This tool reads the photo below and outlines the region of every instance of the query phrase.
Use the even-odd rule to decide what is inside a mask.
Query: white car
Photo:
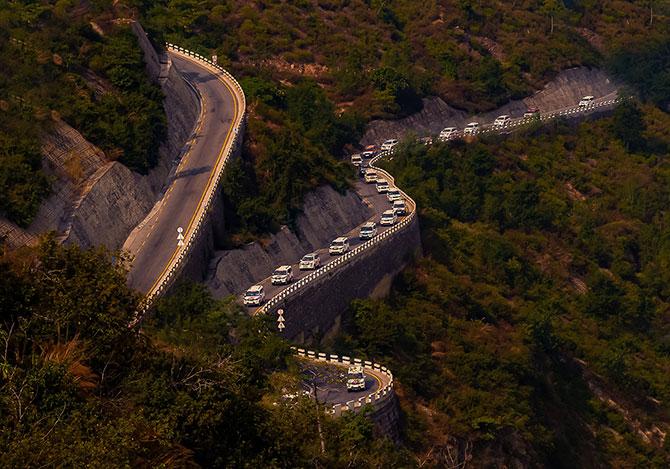
[[[499,128],[504,127],[510,123],[511,119],[509,115],[501,115],[496,118],[493,124],[494,129],[495,128]]]
[[[355,166],[359,166],[362,162],[362,158],[360,154],[355,154],[351,156],[351,163]]]
[[[371,158],[376,155],[377,151],[377,149],[375,145],[367,145],[361,155],[364,158]]]
[[[247,290],[244,295],[243,299],[244,305],[259,306],[263,301],[265,296],[264,289],[262,285],[254,285]]]
[[[274,285],[279,285],[286,284],[290,283],[293,277],[292,271],[292,267],[289,265],[284,265],[277,268],[273,273],[271,279],[271,283]]]
[[[389,202],[393,202],[402,198],[402,196],[399,189],[394,187],[393,188],[389,188],[386,194],[387,198]]]
[[[391,209],[383,212],[381,216],[380,223],[382,225],[393,225],[395,224],[397,220],[397,216],[394,210],[395,209]]]
[[[393,203],[393,210],[396,215],[405,215],[406,213],[406,205],[404,200],[402,199],[398,199],[400,200],[395,200]]]
[[[377,173],[373,170],[368,169],[365,174],[364,179],[366,183],[375,183],[377,180]]]
[[[442,140],[448,140],[455,137],[458,131],[456,127],[447,127],[442,130],[439,135],[439,139]]]
[[[578,106],[581,107],[587,107],[593,104],[594,100],[595,100],[594,96],[585,96],[579,101]]]
[[[346,384],[348,392],[357,391],[364,391],[366,387],[365,380],[365,376],[362,365],[352,365],[348,367]]]
[[[397,139],[389,139],[384,142],[381,146],[381,150],[384,151],[390,150],[399,143]]]
[[[339,237],[333,240],[329,248],[329,254],[333,255],[342,254],[346,253],[349,249],[349,242],[347,237]]]
[[[361,240],[365,240],[373,238],[376,234],[377,233],[376,224],[373,222],[367,222],[362,226],[360,230],[359,237]]]
[[[376,183],[376,189],[379,194],[385,193],[389,190],[389,186],[388,182],[384,179],[378,179]]]
[[[320,267],[320,258],[318,253],[311,253],[303,256],[299,264],[299,270],[314,270]]]
[[[475,135],[478,133],[479,129],[479,123],[475,122],[470,122],[472,123],[468,123],[464,129],[464,134],[467,135]]]

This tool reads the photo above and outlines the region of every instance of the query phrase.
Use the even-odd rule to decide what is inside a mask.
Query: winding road
[[[192,138],[187,144],[180,162],[168,185],[168,189],[142,223],[135,228],[122,247],[134,257],[132,262],[128,280],[130,286],[145,294],[151,292],[165,273],[178,253],[177,228],[182,226],[184,236],[191,231],[199,208],[203,203],[208,190],[216,175],[216,169],[226,155],[226,150],[231,143],[233,126],[243,109],[231,85],[224,77],[214,74],[212,70],[197,60],[169,51],[172,62],[200,96],[201,110]]]

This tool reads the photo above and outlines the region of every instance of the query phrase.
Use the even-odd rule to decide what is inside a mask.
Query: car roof
[[[399,199],[394,201],[393,202],[394,205],[398,204],[397,205],[401,204],[405,205],[403,204],[405,203],[403,199]]]
[[[283,266],[279,266],[276,270],[287,270],[291,269],[291,266],[289,265],[281,265]]]
[[[384,179],[378,179],[377,184],[381,184],[386,183],[388,184],[388,181]]]
[[[396,187],[391,187],[389,190],[389,192],[400,192],[400,190]]]
[[[466,125],[468,126],[479,125],[479,123],[477,122],[471,122]]]
[[[497,117],[497,119],[506,118],[510,117],[508,116],[510,115],[501,115]]]
[[[589,96],[585,96],[581,99],[594,99],[594,96],[588,95]]]
[[[454,130],[457,128],[455,127],[447,127],[442,130],[443,131],[447,131]]]
[[[393,215],[396,213],[392,210],[388,210],[384,211],[382,215]]]
[[[350,365],[348,368],[348,372],[353,373],[363,372],[363,367],[360,365]]]
[[[344,242],[348,241],[348,238],[343,236],[344,237],[339,237],[334,240],[333,242]]]
[[[318,253],[312,252],[313,253],[308,253],[303,256],[303,257],[307,257],[311,256],[315,257],[318,256]]]
[[[264,290],[262,285],[255,285],[251,287],[246,291],[249,292],[256,292]]]
[[[369,222],[365,223],[362,227],[364,228],[368,227],[371,228],[375,226],[376,225],[375,222]]]

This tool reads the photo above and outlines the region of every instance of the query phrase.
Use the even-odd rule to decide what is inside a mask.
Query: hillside
[[[107,161],[118,160],[129,168],[144,174],[157,163],[159,144],[166,136],[166,119],[162,105],[163,97],[159,87],[151,83],[146,74],[142,53],[129,25],[115,22],[111,5],[96,8],[90,5],[11,2],[2,2],[3,15],[0,19],[0,98],[2,104],[0,114],[0,136],[2,143],[0,166],[0,213],[19,225],[27,226],[34,216],[42,200],[49,192],[49,179],[43,170],[40,155],[40,146],[58,127],[61,120],[81,133],[84,137],[102,150]],[[72,161],[65,170],[77,179],[85,169],[85,162]]]
[[[666,214],[670,198],[667,187],[670,116],[653,107],[624,104],[610,118],[578,124],[560,123],[521,134],[469,144],[404,145],[387,166],[398,184],[418,202],[426,258],[402,274],[388,300],[355,302],[349,327],[336,344],[338,350],[355,350],[391,364],[402,383],[400,393],[407,416],[406,436],[419,458],[441,467],[450,453],[479,467],[502,464],[523,467],[666,467],[670,457],[667,446],[669,381],[668,338],[669,312]]]

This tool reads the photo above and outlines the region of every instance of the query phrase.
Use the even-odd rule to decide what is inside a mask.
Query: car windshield
[[[348,379],[364,379],[364,377],[363,372],[360,372],[356,373],[348,373]]]
[[[274,275],[285,275],[287,273],[287,269],[277,269],[274,271]]]
[[[245,294],[246,297],[256,297],[260,296],[260,292],[258,291],[247,291]]]
[[[331,244],[334,246],[343,246],[344,244],[344,242],[340,241],[335,241]]]
[[[303,260],[308,261],[314,260],[315,256],[312,254],[308,254],[303,257]]]

